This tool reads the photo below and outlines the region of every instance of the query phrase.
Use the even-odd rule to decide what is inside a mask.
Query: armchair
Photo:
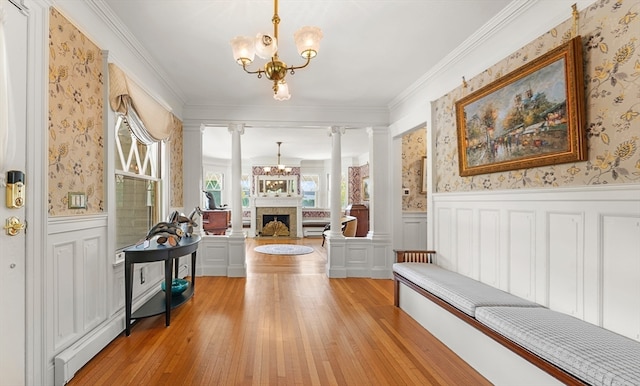
[[[341,228],[342,232],[345,237],[355,237],[357,228],[357,218],[353,216],[344,216],[341,220]],[[324,228],[322,236],[323,236],[322,246],[324,246],[327,235],[330,229],[330,224],[327,224]]]

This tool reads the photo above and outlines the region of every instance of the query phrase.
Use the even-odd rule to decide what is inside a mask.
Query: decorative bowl
[[[173,279],[172,281],[171,290],[172,296],[177,296],[181,294],[189,287],[189,281],[188,281],[184,279]],[[166,288],[165,281],[162,281],[161,285],[161,289],[166,292]]]

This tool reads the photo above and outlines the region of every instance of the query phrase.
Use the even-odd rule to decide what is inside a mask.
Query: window
[[[312,208],[317,206],[317,194],[319,183],[319,175],[301,175],[301,186],[300,186],[302,194],[302,207],[310,207]]]
[[[250,206],[250,176],[247,174],[243,174],[241,177],[242,200],[242,208],[246,208]]]
[[[222,199],[223,181],[224,173],[218,172],[206,171],[204,181],[204,190],[208,192],[212,193],[215,200],[215,203],[218,207],[222,205]]]
[[[135,244],[145,236],[151,227],[159,221],[161,197],[159,188],[160,164],[160,152],[161,144],[157,142],[147,145],[138,142],[131,132],[128,125],[124,119],[119,118],[116,125],[115,189],[116,221],[116,249],[121,249]]]

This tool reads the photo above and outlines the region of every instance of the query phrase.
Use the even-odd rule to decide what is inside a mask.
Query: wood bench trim
[[[425,297],[442,308],[448,311],[505,347],[567,385],[586,385],[586,383],[546,360],[542,358],[488,327],[476,320],[476,319],[461,311],[447,302],[429,292],[398,273],[394,272],[394,305],[399,308],[399,291],[401,282],[421,295]]]

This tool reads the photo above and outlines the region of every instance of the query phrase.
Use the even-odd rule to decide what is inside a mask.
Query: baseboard
[[[113,319],[102,327],[97,329],[94,333],[87,336],[81,341],[65,350],[54,358],[54,378],[56,386],[60,386],[64,385],[72,379],[76,372],[80,369],[120,334],[125,328],[124,317],[120,316]]]

